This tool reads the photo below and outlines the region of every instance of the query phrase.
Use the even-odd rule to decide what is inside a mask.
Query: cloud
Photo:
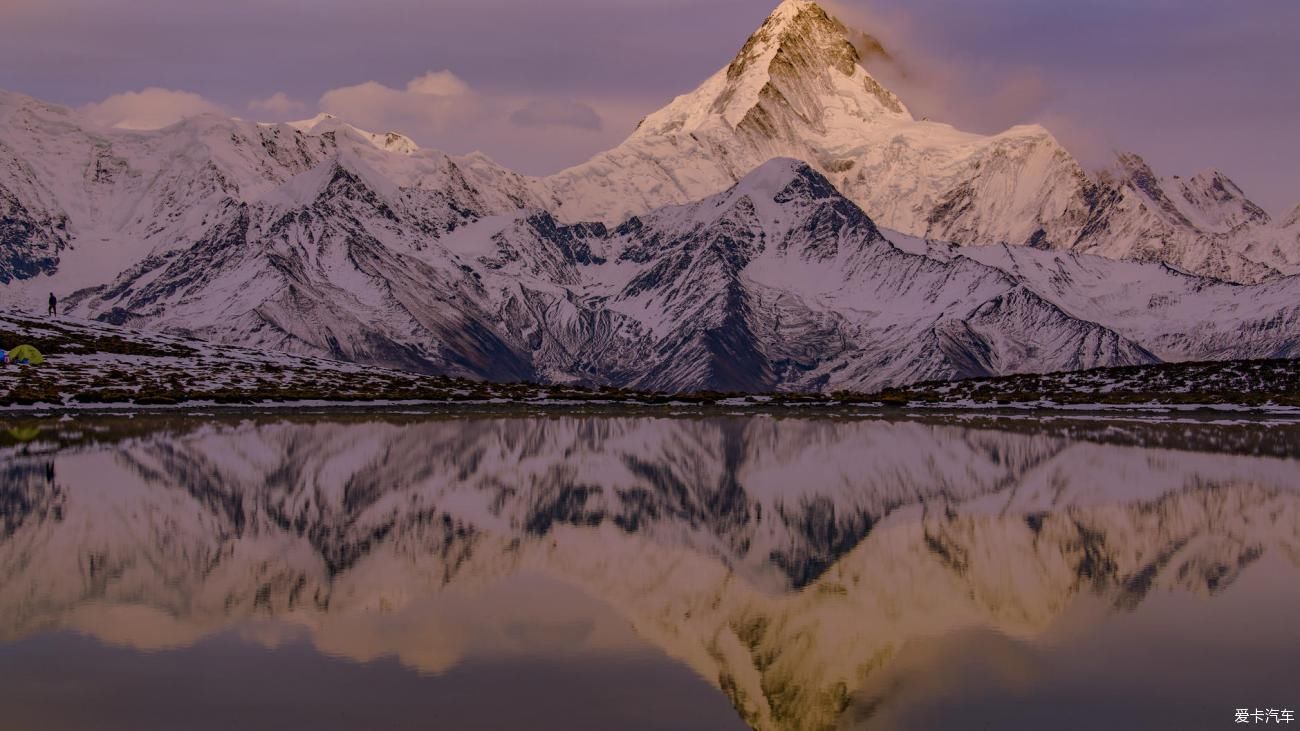
[[[1035,67],[972,63],[969,59],[957,59],[935,50],[917,32],[915,19],[905,10],[868,10],[860,6],[833,1],[828,8],[849,27],[869,32],[856,40],[865,68],[883,84],[899,95],[915,116],[949,123],[961,129],[988,134],[1019,124],[1034,122],[1046,111],[1054,95],[1046,77]]]
[[[377,131],[400,131],[412,135],[428,137],[471,122],[484,114],[484,100],[463,81],[447,70],[427,73],[411,80],[404,89],[396,89],[374,81],[327,91],[318,102],[321,111],[334,114],[359,126]]]
[[[111,96],[99,102],[83,106],[83,111],[92,122],[104,126],[123,129],[144,130],[158,129],[169,126],[187,118],[207,113],[225,115],[225,111],[218,105],[194,93],[152,87],[136,92],[127,92]]]
[[[1117,139],[1107,130],[1063,113],[1047,110],[1036,117],[1035,122],[1047,128],[1087,170],[1103,170],[1113,166],[1116,160],[1115,153],[1124,146],[1122,141]]]
[[[406,88],[407,92],[413,94],[439,96],[465,96],[473,93],[470,86],[449,70],[431,71],[408,82]]]
[[[551,127],[569,127],[599,132],[603,127],[603,120],[596,110],[584,103],[562,99],[536,99],[511,114],[510,119],[513,124],[520,127],[540,128]]]
[[[305,103],[293,99],[283,92],[278,92],[266,98],[254,100],[247,104],[250,110],[259,114],[277,118],[286,118],[303,114],[308,107]]]
[[[541,175],[555,172],[618,144],[658,102],[612,96],[578,100],[566,93],[483,92],[450,70],[431,70],[394,85],[371,81],[327,90],[313,105],[282,91],[233,104],[258,121],[289,121],[326,111],[355,126],[375,133],[398,132],[411,138],[421,146],[455,155],[484,151],[505,166],[524,174]],[[83,108],[88,116],[99,125],[138,129],[160,128],[200,113],[230,114],[219,105],[196,94],[157,88],[116,95]]]
[[[380,133],[392,131],[407,135],[422,146],[457,155],[484,149],[502,164],[526,174],[551,173],[617,144],[649,110],[643,102],[613,98],[579,101],[567,95],[484,93],[449,70],[425,72],[398,88],[374,81],[329,90],[319,99],[319,108],[361,128]]]

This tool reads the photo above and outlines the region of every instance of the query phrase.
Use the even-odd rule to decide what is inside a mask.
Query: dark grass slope
[[[598,392],[574,391],[561,387],[538,387],[520,384],[493,384],[359,366],[343,362],[213,344],[203,341],[135,331],[110,325],[62,318],[45,319],[12,313],[0,313],[0,348],[8,350],[20,344],[32,344],[46,356],[46,365],[36,367],[12,365],[0,369],[0,406],[45,404],[56,406],[111,404],[162,406],[193,402],[211,402],[219,404],[284,403],[307,401],[453,401],[595,398]]]
[[[1041,375],[1037,374],[975,379],[956,382],[933,382],[886,390],[872,397],[886,404],[903,403],[1005,405],[1046,401],[1061,405],[1085,405],[1132,406],[1159,404],[1172,406],[1203,405],[1258,407],[1273,406],[1300,407],[1300,360],[1258,360],[1161,364],[1096,369],[1084,371]]]

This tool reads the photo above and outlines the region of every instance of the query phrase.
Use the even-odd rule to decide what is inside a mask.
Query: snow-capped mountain
[[[565,225],[530,204],[525,184],[481,159],[458,161],[347,127],[328,117],[303,124],[308,130],[200,118],[159,133],[169,138],[204,139],[221,154],[191,177],[169,179],[169,200],[185,195],[184,216],[140,233],[149,218],[128,219],[114,235],[161,239],[110,282],[82,290],[68,301],[76,313],[120,324],[192,334],[214,340],[424,371],[494,379],[597,383],[667,390],[811,390],[862,389],[925,380],[1155,362],[1143,339],[1173,340],[1160,357],[1254,357],[1289,353],[1296,341],[1295,280],[1267,284],[1269,296],[1223,284],[1225,328],[1247,322],[1259,332],[1255,339],[1202,347],[1208,324],[1190,318],[1164,330],[1120,333],[1131,312],[1104,319],[1068,300],[1069,292],[1031,286],[1009,267],[943,252],[907,253],[888,241],[867,216],[806,163],[778,159],[762,165],[732,189],[694,204],[666,207],[611,229],[600,223]],[[1164,269],[1112,263],[1135,271],[1126,277],[1172,276]],[[82,244],[77,238],[64,255],[77,262]],[[1213,281],[1186,278],[1193,290],[1212,287]],[[33,297],[38,302],[48,281],[40,277]],[[1245,313],[1234,305],[1238,297],[1254,303]],[[68,217],[74,231],[85,213]]]
[[[1038,433],[909,421],[701,418],[558,417],[458,420],[379,416],[371,419],[168,421],[159,432],[145,422],[116,437],[116,428],[55,427],[35,442],[0,449],[0,641],[44,631],[74,629],[116,643],[151,649],[181,646],[253,618],[305,628],[324,650],[364,661],[390,654],[425,672],[442,672],[461,661],[456,625],[440,622],[427,600],[478,592],[516,574],[533,572],[560,580],[609,605],[642,636],[719,687],[754,728],[827,727],[845,710],[846,692],[880,673],[907,640],[979,626],[1028,640],[1039,636],[1084,599],[1125,612],[1158,594],[1212,597],[1235,591],[1238,578],[1265,564],[1284,582],[1300,567],[1300,506],[1293,455],[1268,457],[1142,447],[1164,432],[1172,443],[1189,444],[1199,427],[1137,424],[1124,431],[1102,426],[1103,440],[1079,438],[1077,423]],[[1206,443],[1260,433],[1209,424]]]
[[[1300,248],[1227,178],[1213,171],[1188,180],[1161,180],[1137,155],[1122,155],[1109,173],[1092,177],[1044,127],[1024,125],[990,137],[962,132],[946,124],[913,118],[902,101],[864,70],[853,32],[810,0],[785,0],[730,63],[693,91],[646,118],[627,142],[549,180],[561,218],[615,222],[669,203],[684,203],[726,189],[770,157],[785,156],[808,161],[882,226],[911,235],[966,244],[1005,244],[1064,249],[1119,258],[1165,262],[1194,273],[1247,282],[1300,272]]]
[[[301,174],[288,187],[299,197],[271,196],[259,204],[233,207],[202,241],[170,257],[152,257],[108,285],[82,293],[77,312],[139,327],[187,331],[215,340],[487,378],[593,382],[659,390],[767,390],[868,389],[891,383],[1024,371],[1052,371],[1156,361],[1143,346],[1093,322],[1072,317],[1001,270],[964,257],[945,260],[903,252],[884,238],[869,218],[805,163],[777,159],[759,168],[731,190],[698,203],[662,209],[611,230],[600,224],[561,225],[543,211],[484,217],[434,239],[422,225],[423,215],[342,163]]]
[[[339,160],[370,174],[371,181],[399,202],[432,232],[445,232],[484,212],[541,205],[525,178],[506,171],[480,155],[453,158],[432,150],[420,150],[402,136],[372,134],[324,116],[308,123],[267,125],[203,115],[155,132],[97,128],[76,111],[8,92],[0,92],[0,227],[7,243],[2,260],[22,263],[0,269],[21,274],[0,279],[0,283],[22,287],[33,271],[52,276],[34,289],[54,288],[63,293],[104,282],[152,257],[170,256],[217,230],[242,204],[290,201]]]
[[[926,380],[1207,358],[1294,357],[1299,329],[1300,278],[1274,276],[1300,259],[1300,211],[1276,225],[1221,174],[1161,180],[1137,157],[1125,155],[1110,174],[1091,179],[1045,130],[1028,126],[985,138],[912,117],[902,102],[864,71],[850,31],[811,1],[787,0],[726,69],[646,120],[624,145],[586,164],[541,181],[516,175],[480,155],[449,157],[395,133],[373,134],[327,114],[293,124],[260,124],[205,115],[153,132],[101,129],[71,110],[0,91],[0,304],[38,309],[53,290],[76,315],[233,343],[428,372],[501,380],[572,382],[670,390],[859,390]],[[1245,287],[1175,271],[1189,268],[1264,283]],[[1171,265],[1117,261],[1129,257],[1167,260]]]
[[[610,229],[601,224],[562,225],[544,211],[487,216],[433,239],[422,225],[425,214],[340,164],[299,175],[289,186],[296,195],[238,208],[204,240],[171,258],[150,259],[109,286],[92,291],[77,305],[84,314],[157,329],[184,330],[217,340],[461,375],[623,385],[660,390],[807,390],[870,389],[888,384],[1027,371],[1040,372],[1196,358],[1288,357],[1300,336],[1300,279],[1244,287],[1181,275],[1165,267],[1058,254],[1058,266],[1082,267],[1096,282],[1090,299],[1060,276],[1037,275],[991,256],[999,250],[1043,258],[1054,255],[1020,247],[970,249],[965,256],[909,254],[888,241],[868,217],[805,163],[775,159],[728,191],[695,204],[665,208]],[[1124,298],[1105,288],[1132,283]],[[1149,307],[1178,308],[1178,319]]]

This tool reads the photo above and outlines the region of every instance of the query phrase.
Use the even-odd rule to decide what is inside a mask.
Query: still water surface
[[[950,729],[1231,729],[1236,708],[1298,708],[1300,688],[1300,426],[1284,423],[994,418],[906,418],[697,414],[338,414],[104,417],[0,422],[0,729]]]

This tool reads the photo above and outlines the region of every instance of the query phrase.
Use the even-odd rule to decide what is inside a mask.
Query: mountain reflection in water
[[[1295,707],[1296,614],[1300,611],[1300,427],[1288,424],[1055,420],[609,414],[533,415],[498,412],[472,416],[347,414],[239,417],[97,417],[16,424],[0,434],[0,707],[32,728],[74,727],[89,717],[102,727],[165,728],[216,694],[227,714],[210,727],[299,727],[309,712],[316,728],[421,727],[433,721],[461,728],[600,728],[976,728],[1217,727],[1244,706]]]

